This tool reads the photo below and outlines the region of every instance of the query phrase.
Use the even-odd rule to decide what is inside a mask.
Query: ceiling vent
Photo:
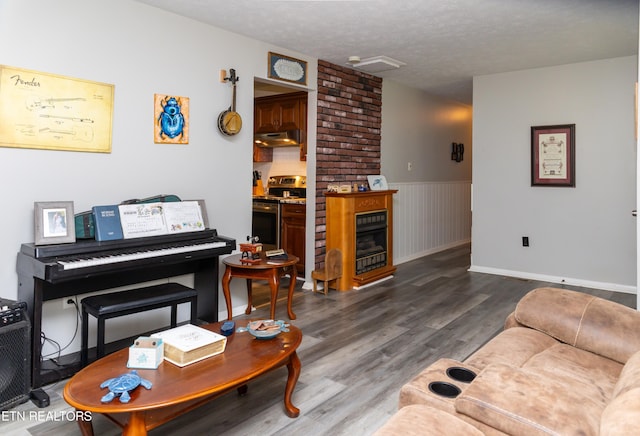
[[[353,62],[355,57],[349,57],[350,65],[359,70],[368,73],[377,73],[397,69],[406,64],[405,63],[386,56],[377,56],[369,58],[363,59],[358,62]]]

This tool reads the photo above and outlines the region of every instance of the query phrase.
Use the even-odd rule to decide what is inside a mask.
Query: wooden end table
[[[302,340],[302,331],[291,324],[289,331],[267,340],[255,339],[249,332],[235,333],[228,337],[225,352],[181,368],[167,361],[162,362],[157,369],[138,369],[138,375],[154,383],[150,391],[141,386],[132,391],[130,403],[121,403],[117,397],[108,403],[101,403],[101,399],[109,390],[100,388],[101,382],[131,371],[127,368],[128,348],[124,349],[97,360],[74,375],[66,385],[63,394],[65,400],[79,411],[103,414],[123,429],[123,435],[146,435],[148,430],[155,428],[236,388],[241,393],[246,392],[246,382],[279,367],[287,365],[288,375],[284,395],[285,414],[293,418],[299,416],[299,409],[292,404],[291,397],[301,371],[301,364],[296,351]],[[79,420],[78,424],[83,435],[93,435],[92,422]],[[200,326],[219,334],[221,322]],[[248,321],[237,321],[236,326],[244,326]]]
[[[247,289],[248,301],[245,314],[250,314],[252,309],[252,279],[260,279],[267,280],[269,284],[271,292],[270,309],[270,315],[271,319],[275,319],[275,310],[278,290],[280,283],[280,279],[285,273],[290,273],[290,282],[288,290],[287,307],[288,316],[292,320],[296,319],[296,316],[292,310],[292,299],[297,277],[297,271],[296,264],[300,261],[298,257],[289,254],[287,260],[273,260],[262,256],[258,263],[247,263],[241,261],[242,255],[239,254],[225,257],[222,262],[226,265],[226,269],[222,279],[222,286],[227,308],[228,319],[232,319],[232,305],[229,284],[233,276],[247,279]]]

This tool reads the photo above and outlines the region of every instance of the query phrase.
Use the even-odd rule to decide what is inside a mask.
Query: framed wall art
[[[276,79],[283,80],[303,85],[307,85],[307,62],[301,60],[271,52],[268,52],[268,64],[269,66],[268,77]]]
[[[73,202],[69,201],[63,202],[38,202],[34,203],[35,233],[35,245],[43,245],[67,243],[72,243],[76,241]]]
[[[154,94],[154,143],[181,144],[189,144],[189,98],[177,96]]]
[[[575,124],[563,124],[565,125],[531,126],[531,186],[575,187]]]
[[[114,95],[114,85],[67,77],[59,75],[22,69],[0,65],[0,142],[0,146],[5,147],[110,153],[112,145],[112,122]]]

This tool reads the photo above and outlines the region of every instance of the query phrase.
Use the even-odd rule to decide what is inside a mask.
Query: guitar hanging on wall
[[[228,109],[220,113],[218,117],[218,128],[223,135],[232,136],[240,132],[242,125],[242,120],[240,114],[235,111],[236,101],[236,82],[240,79],[236,75],[235,69],[230,69],[230,77],[225,77],[223,81],[231,81],[233,90],[232,95],[232,104]]]

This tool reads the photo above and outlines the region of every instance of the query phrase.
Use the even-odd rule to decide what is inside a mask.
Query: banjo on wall
[[[230,77],[224,77],[225,73],[221,74],[221,81],[231,81],[233,90],[232,93],[232,104],[228,109],[220,113],[218,117],[218,128],[223,135],[232,136],[240,132],[242,125],[242,120],[240,114],[235,111],[236,101],[236,82],[240,79],[236,75],[235,69],[230,69]]]

